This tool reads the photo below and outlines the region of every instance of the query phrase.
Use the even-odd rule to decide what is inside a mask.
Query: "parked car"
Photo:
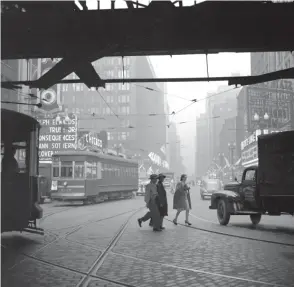
[[[221,183],[219,179],[206,179],[204,180],[203,180],[200,186],[200,191],[201,199],[203,200],[207,197],[211,197],[212,195],[213,194],[221,189]]]

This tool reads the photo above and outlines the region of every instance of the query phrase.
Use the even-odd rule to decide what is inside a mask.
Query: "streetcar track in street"
[[[93,280],[92,279],[92,273],[98,274],[97,273],[97,272],[100,268],[104,262],[107,256],[111,251],[121,237],[125,231],[130,221],[136,213],[143,209],[145,207],[141,207],[132,213],[123,224],[115,235],[110,241],[107,246],[101,253],[88,270],[87,275],[83,277],[81,281],[78,283],[76,287],[88,286],[89,281]],[[113,282],[111,283],[122,284],[119,282]],[[131,286],[129,285],[124,285],[127,286]]]
[[[284,287],[288,287],[287,285],[277,284],[266,282],[250,279],[228,275],[217,273],[202,270],[198,269],[184,267],[176,265],[171,264],[161,263],[157,261],[149,260],[136,257],[122,253],[118,252],[111,252],[112,254],[117,255],[131,259],[140,261],[159,265],[175,269],[180,269],[184,271],[187,271],[195,273],[200,273],[205,275],[219,277],[233,280],[240,281],[257,284],[269,286]]]
[[[83,277],[78,283],[75,287],[82,287],[86,286],[91,281],[97,279],[122,286],[129,287],[135,287],[135,285],[130,285],[130,284],[114,280],[103,276],[97,275],[97,272],[104,262],[108,254],[111,254],[124,257],[143,262],[146,262],[166,267],[180,270],[190,272],[197,274],[201,274],[209,276],[222,278],[230,280],[235,280],[241,282],[247,282],[253,284],[258,284],[264,286],[288,287],[288,285],[270,283],[261,281],[234,276],[211,272],[199,269],[189,268],[171,264],[161,263],[157,261],[148,260],[135,257],[124,253],[117,252],[111,251],[116,245],[125,231],[130,221],[136,213],[143,209],[145,207],[141,207],[141,208],[123,213],[124,214],[132,212],[132,213],[121,226],[117,232],[114,236],[110,241],[107,247],[103,250],[95,250],[101,252],[101,253],[98,257],[90,267],[87,272],[76,269],[69,267],[64,266],[60,264],[44,260],[35,256],[36,253],[45,248],[44,246],[32,255],[24,254],[27,258],[46,265],[58,268],[62,270],[70,271],[83,276]],[[98,220],[101,221],[113,218],[123,214],[117,214],[117,215],[102,219]],[[80,244],[93,249],[95,249],[88,245],[82,243]],[[198,227],[193,229],[199,229]],[[73,240],[65,239],[71,241]],[[79,243],[77,242],[73,241],[75,243]],[[185,226],[180,224],[178,225]]]
[[[50,245],[60,239],[60,237],[46,245],[41,248],[32,254],[19,253],[27,258],[19,262],[8,269],[10,271],[18,265],[26,260],[30,259],[40,263],[62,269],[63,270],[70,271],[83,276],[83,278],[78,282],[77,286],[83,286],[93,279],[99,279],[108,282],[127,287],[136,287],[132,285],[105,278],[106,277],[95,275],[97,274],[91,274],[95,271],[97,272],[102,265],[107,256],[112,249],[116,244],[126,229],[130,221],[135,214],[145,207],[141,207],[130,211],[100,220],[98,221],[102,221],[104,220],[113,218],[123,214],[132,213],[125,221],[121,226],[118,231],[110,241],[107,246],[104,250],[95,250],[101,252],[100,254],[94,262],[90,267],[87,272],[76,269],[69,267],[64,266],[60,264],[51,262],[40,258],[35,256],[37,253]],[[94,250],[94,248],[86,244],[80,243],[82,245],[90,248]],[[65,238],[64,236],[65,240],[72,241]],[[75,243],[79,243],[74,241],[73,241]],[[6,248],[5,246],[2,247]]]
[[[208,229],[192,226],[188,226],[185,224],[178,223],[180,226],[192,229],[210,233],[220,235],[227,236],[235,238],[243,239],[253,241],[265,243],[278,245],[285,246],[289,246],[294,247],[294,244],[283,242],[274,241],[270,240],[253,238],[254,237],[240,236],[242,235],[231,234],[219,231]],[[168,221],[172,223],[173,223],[173,221],[169,219],[165,219]],[[231,227],[226,227],[229,228]]]
[[[99,222],[114,218],[128,213],[135,212],[139,211],[140,210],[144,208],[142,207],[140,208],[134,209],[118,214],[108,217],[96,220],[89,220],[78,225],[77,224],[75,229],[64,234],[60,236],[56,235],[56,238],[41,247],[31,254],[28,254],[21,252],[19,254],[24,256],[27,257],[23,259],[16,263],[7,270],[11,270],[13,269],[17,266],[25,261],[26,261],[28,257],[32,258],[38,258],[35,255],[49,246],[50,246],[60,240],[63,239],[67,240],[67,237],[72,234],[76,232],[82,228],[87,226],[90,224]],[[49,230],[48,234],[54,234]],[[9,249],[5,246],[2,247]]]

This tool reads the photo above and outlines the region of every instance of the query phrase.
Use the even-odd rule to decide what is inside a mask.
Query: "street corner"
[[[91,280],[88,285],[92,287],[97,286],[117,287],[114,283],[119,284],[125,284],[129,286],[152,287],[160,286],[171,287],[184,287],[189,286],[193,287],[234,286],[254,286],[259,287],[264,286],[258,282],[249,282],[245,280],[241,280],[231,277],[208,273],[190,269],[186,269],[173,265],[135,258],[131,256],[114,254],[109,254],[100,268],[93,275],[110,281],[113,283],[108,283],[95,279]],[[155,251],[149,250],[150,253]]]
[[[1,286],[6,287],[54,287],[75,286],[81,279],[83,275],[80,274],[49,265],[41,262],[38,262],[32,259],[28,259],[21,263],[11,270],[3,275],[3,272],[2,275]]]

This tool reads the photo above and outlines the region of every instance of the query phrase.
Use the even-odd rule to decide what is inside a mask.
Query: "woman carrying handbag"
[[[186,211],[186,217],[185,224],[190,225],[192,224],[189,221],[189,211],[191,208],[191,203],[190,192],[189,194],[190,187],[186,184],[187,176],[188,175],[183,174],[182,176],[181,174],[180,182],[177,184],[173,202],[173,209],[176,209],[177,211],[175,219],[173,221],[174,224],[177,225],[177,220],[180,213],[184,210]]]

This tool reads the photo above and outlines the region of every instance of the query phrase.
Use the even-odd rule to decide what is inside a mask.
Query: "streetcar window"
[[[98,163],[94,162],[92,164],[92,178],[97,178],[97,164]]]
[[[92,173],[93,163],[92,162],[88,162],[87,160],[86,165],[86,178],[91,179],[89,178],[94,178],[92,177]]]
[[[63,161],[65,162],[61,162],[61,177],[70,178],[74,177],[73,176],[73,162],[71,161]]]
[[[85,167],[84,162],[75,161],[77,162],[75,162],[74,173],[74,178],[84,178],[85,174]]]
[[[97,178],[100,179],[102,178],[102,166],[101,162],[98,162],[97,165]]]
[[[60,170],[59,166],[53,166],[53,177],[59,177],[60,176],[59,173],[60,175]]]

